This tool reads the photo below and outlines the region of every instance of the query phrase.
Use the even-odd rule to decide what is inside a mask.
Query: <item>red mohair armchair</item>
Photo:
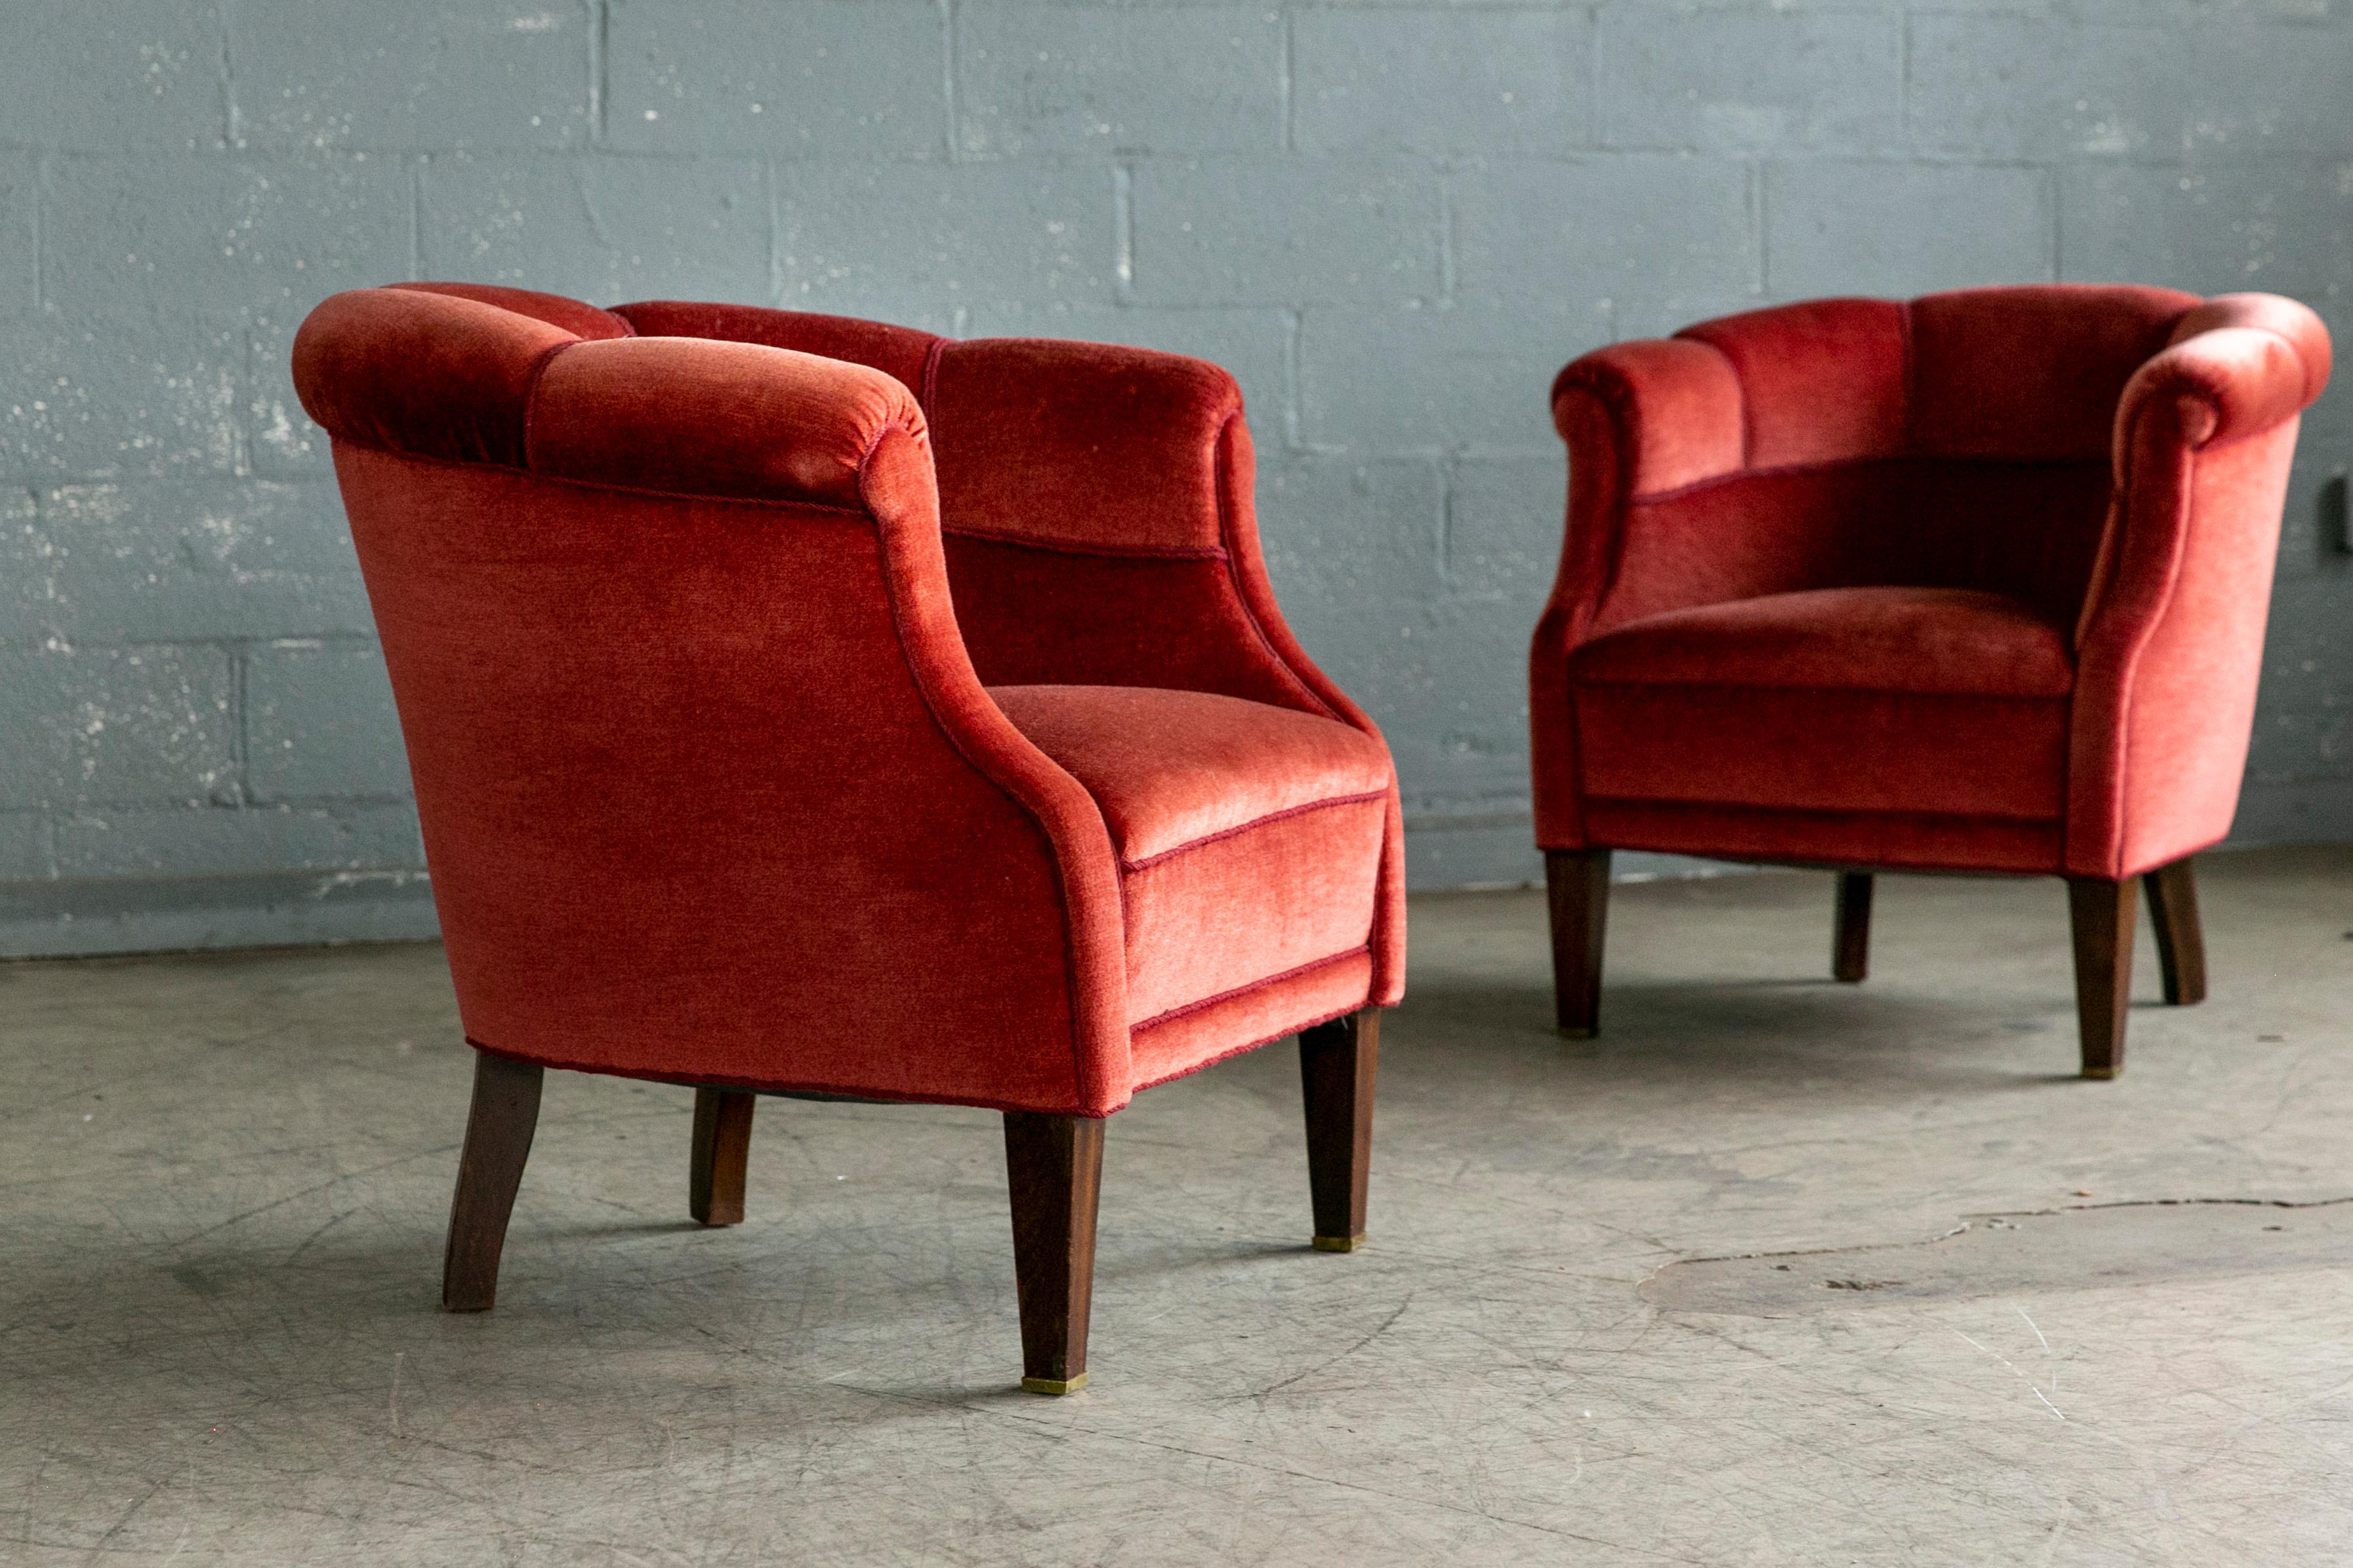
[[[1961,291],[1902,302],[1841,299],[1750,312],[1584,356],[1557,378],[1552,409],[1569,454],[1568,523],[1556,584],[1534,640],[1531,670],[1535,813],[1547,867],[1559,1025],[1573,1035],[1596,1028],[1610,850],[1621,847],[1841,868],[1833,973],[1863,978],[1872,868],[2063,876],[2070,886],[2084,1075],[2113,1078],[2122,1062],[2137,878],[2147,883],[2168,1002],[2197,1002],[2206,987],[2190,858],[2229,831],[2248,747],[2283,502],[2299,419],[2330,374],[2330,339],[2311,310],[2274,295],[2197,296],[2131,287],[2035,287]]]
[[[970,1104],[1003,1110],[1027,1388],[1060,1394],[1083,1383],[1103,1121],[1142,1089],[1276,1038],[1300,1035],[1316,1247],[1346,1251],[1363,1236],[1377,1013],[1402,994],[1404,918],[1398,787],[1379,733],[1300,651],[1274,605],[1255,539],[1250,444],[1234,382],[1213,365],[1140,350],[1039,341],[954,342],[893,326],[750,308],[655,302],[605,310],[550,295],[446,284],[338,294],[307,319],[293,351],[302,404],[327,431],[397,702],[449,964],[478,1071],[444,1265],[446,1307],[488,1309],[548,1066],[697,1086],[690,1206],[707,1224],[740,1220],[754,1092]]]

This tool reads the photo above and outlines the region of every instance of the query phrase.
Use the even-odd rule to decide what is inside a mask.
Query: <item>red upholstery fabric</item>
[[[1822,811],[1879,811],[2054,820],[2063,815],[2073,667],[2064,632],[2000,595],[1955,589],[1847,588],[1782,594],[1664,613],[1624,626],[1572,654],[1569,675],[1589,797]]]
[[[1581,647],[1571,657],[1572,679],[1579,686],[1737,686],[1765,691],[1798,689],[2036,699],[2067,697],[2074,680],[2067,634],[2007,596],[1969,589],[1863,587],[1810,590],[1764,595],[1669,611],[1626,625]]]
[[[1908,313],[1900,304],[1869,300],[1835,300],[1739,316],[1689,328],[1678,338],[1706,344],[1724,355],[1737,376],[1744,429],[1743,468],[1769,468],[1888,456],[1904,450],[1911,362]]]
[[[658,305],[600,313],[570,301],[434,287],[337,295],[304,322],[294,358],[303,404],[328,430],[399,707],[450,963],[468,1035],[485,1048],[548,1064],[659,1079],[1105,1115],[1137,1087],[1373,1001],[1393,1001],[1403,963],[1394,783],[1380,740],[1289,641],[1257,565],[1254,533],[1225,507],[1218,553],[1221,615],[1159,628],[1184,666],[1279,695],[1281,712],[1181,690],[1116,699],[1090,731],[1091,756],[1139,759],[1151,749],[1113,732],[1118,713],[1159,722],[1155,697],[1240,716],[1181,726],[1186,767],[1120,772],[1119,820],[1148,835],[1230,817],[1243,829],[1139,868],[1121,865],[1103,802],[1013,724],[980,684],[952,611],[929,426],[913,384],[884,369],[807,350],[840,346],[905,370],[920,333],[780,312]],[[1238,413],[1204,455],[1192,430],[1172,430],[1160,472],[1206,470],[1213,496],[1248,495]],[[1286,815],[1256,808],[1342,776],[1372,800]],[[996,447],[1025,462],[1089,460],[1082,444],[1027,452],[1011,437]],[[1158,1026],[1140,1079],[1134,1022],[1176,1010],[1184,1026]],[[968,409],[960,439],[992,449],[987,419]],[[1322,817],[1371,822],[1355,834],[1290,827]],[[658,335],[697,321],[740,342]],[[1117,461],[1153,447],[1151,431],[1124,432]],[[1071,595],[1030,580],[1037,613]]]
[[[1218,556],[1225,548],[1217,483],[1217,448],[1227,424],[1240,419],[1242,402],[1231,376],[1218,367],[1176,356],[1102,345],[1029,340],[995,340],[951,344],[940,355],[928,405],[943,432],[988,431],[987,438],[944,442],[938,467],[944,524],[951,532],[1122,555]]]
[[[459,299],[491,306],[556,327],[583,341],[603,341],[633,335],[634,328],[623,316],[558,295],[497,286],[438,282],[388,284],[391,289],[415,291]]]
[[[1568,521],[1560,570],[1531,653],[1532,739],[1539,843],[1552,848],[1605,845],[1801,861],[2128,876],[2194,852],[2227,834],[2243,766],[2295,416],[2327,384],[2330,345],[2312,312],[2275,296],[2195,297],[2141,288],[2053,287],[1968,291],[1901,303],[1840,300],[1751,313],[1691,328],[1672,342],[1619,344],[1570,365],[1555,384],[1555,420],[1571,453]]]
[[[2164,348],[2175,325],[2199,302],[2196,297],[2169,290],[2133,288],[2048,288],[1976,290],[1925,298],[1911,305],[1915,363],[1911,434],[1914,449],[1946,457],[2100,460],[2109,454],[2119,397],[2135,371]]]
[[[641,337],[572,347],[551,359],[538,382],[528,429],[528,464],[542,475],[662,491],[757,499],[801,499],[834,506],[859,507],[867,458],[880,432],[892,427],[924,435],[924,418],[903,384],[870,369],[790,350],[696,339]],[[659,398],[647,395],[649,386],[665,389]]]
[[[1362,872],[1380,857],[1391,779],[1386,750],[1374,737],[1332,720],[1203,692],[1099,686],[993,687],[997,706],[1033,743],[1083,784],[1101,808],[1121,865],[1130,1018],[1140,1028],[1167,1015],[1370,948],[1377,883]]]
[[[1202,1065],[1282,1037],[1303,1026],[1303,1021],[1325,1022],[1358,1009],[1373,980],[1373,958],[1358,951],[1244,990],[1170,1012],[1135,1030],[1132,1048],[1133,1068],[1138,1090],[1197,1070]]]
[[[1593,842],[1618,847],[1690,854],[1702,844],[1709,856],[1788,864],[2010,873],[2045,869],[2060,861],[2063,839],[2062,823],[1888,811],[1801,811],[1708,804],[1596,799],[1586,805]]]
[[[649,301],[619,306],[610,314],[629,323],[640,335],[716,340],[790,350],[877,369],[905,385],[920,400],[927,396],[929,368],[948,340],[913,329],[828,315],[735,305],[678,301]]]

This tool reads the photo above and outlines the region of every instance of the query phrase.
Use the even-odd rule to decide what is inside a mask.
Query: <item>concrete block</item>
[[[1602,142],[1614,148],[1873,152],[1902,146],[1902,17],[1892,11],[1821,11],[1690,9],[1640,5],[1608,5],[1600,11],[1597,47]]]
[[[423,852],[413,805],[404,803],[323,807],[262,805],[74,812],[58,816],[54,828],[57,874],[65,878],[232,877],[300,870],[423,869]],[[0,817],[0,856],[5,856],[6,817]]]
[[[56,875],[50,817],[40,812],[0,812],[0,880],[16,881],[47,879]]]
[[[1529,636],[1550,592],[1556,571],[1566,521],[1567,454],[1556,443],[1550,456],[1464,459],[1451,470],[1442,563],[1449,592],[1457,602],[1506,620]]]
[[[290,361],[292,341],[301,324],[301,313],[271,310],[256,317],[242,333],[244,355],[239,386],[241,442],[246,460],[255,473],[270,479],[332,476],[331,439],[306,414],[292,383]]]
[[[78,151],[180,151],[220,145],[225,134],[226,108],[217,8],[184,0],[78,0],[69,3],[13,5],[8,18],[7,47],[0,52],[0,143]]]
[[[1852,293],[1901,297],[1960,287],[2050,281],[2055,273],[2053,200],[2047,174],[2039,168],[1837,162],[1777,163],[1767,170],[1765,216],[1767,294],[1780,300]]]
[[[2312,704],[2271,700],[2260,707],[2252,735],[2248,764],[2249,780],[2264,784],[2300,784],[2353,773],[2353,700],[2340,691],[2329,702]]]
[[[0,674],[12,703],[30,702],[37,713],[33,725],[7,725],[13,744],[26,741],[37,766],[47,770],[63,762],[35,797],[44,801],[195,803],[231,797],[235,784],[234,684],[227,654],[216,647],[75,647],[60,643],[41,648],[0,654]],[[30,802],[13,787],[4,795],[11,804]]]
[[[2344,487],[2348,470],[2353,470],[2353,390],[2335,383],[2303,416],[2297,441],[2296,459],[2284,509],[2277,569],[2280,580],[2321,579],[2336,584],[2340,593],[2353,579],[2353,555],[2340,551],[2347,499]]]
[[[1409,890],[1541,886],[1544,879],[1543,857],[1535,846],[1532,811],[1525,807],[1515,811],[1499,805],[1493,809],[1467,812],[1460,822],[1446,815],[1430,814],[1408,822],[1406,838],[1407,879]]]
[[[987,5],[965,7],[956,14],[957,145],[976,155],[1074,155],[1099,153],[1277,151],[1282,145],[1284,53],[1282,14],[1263,8]]]
[[[1606,312],[1593,307],[1584,321],[1478,305],[1383,311],[1311,308],[1302,314],[1299,356],[1301,438],[1305,445],[1356,453],[1557,450],[1548,408],[1548,386],[1564,364],[1611,339]]]
[[[403,4],[322,5],[316,0],[241,0],[227,8],[234,88],[233,141],[239,146],[426,150],[584,146],[590,138],[593,8],[565,0],[495,6],[453,0]]]
[[[38,163],[33,154],[0,153],[0,312],[26,312],[37,310],[39,303],[39,279],[37,211],[39,199]]]
[[[2348,16],[2343,0],[2046,0],[2041,8],[2063,11],[2089,20],[2141,22],[2148,25],[2214,21],[2219,16],[2251,24],[2268,21],[2322,22]]]
[[[2174,33],[2176,44],[2191,65],[2189,139],[2190,153],[2204,157],[2244,158],[2262,153],[2311,158],[2353,155],[2353,116],[2346,113],[2346,83],[2353,78],[2353,29],[2340,23],[2330,26],[2253,25],[2242,20],[2225,21],[2210,12],[2203,25]]]
[[[0,956],[42,957],[432,939],[438,932],[429,880],[420,870],[398,869],[279,873],[237,877],[133,878],[0,883]]]
[[[2342,583],[2307,578],[2278,582],[2273,594],[2249,776],[2274,782],[2316,777],[2353,777],[2353,669],[2345,665],[2341,606],[2345,593]]]
[[[1758,271],[1748,170],[1735,162],[1641,154],[1599,156],[1574,161],[1497,160],[1452,176],[1459,291],[1465,301],[1558,317],[1574,335],[1588,331],[1596,310],[1682,314],[1687,300],[1715,301],[1757,288]]]
[[[1076,163],[1020,164],[985,163],[951,166],[791,163],[777,165],[781,302],[786,308],[836,312],[917,324],[987,303],[1035,307],[1113,303],[1116,273],[1114,176],[1110,169]]]
[[[1615,342],[1668,337],[1690,325],[1761,308],[1767,304],[1760,285],[1714,290],[1697,289],[1657,299],[1627,298],[1614,302],[1611,313]]]
[[[1392,679],[1383,685],[1376,717],[1389,740],[1407,807],[1417,815],[1482,815],[1499,808],[1524,809],[1528,797],[1526,658],[1533,621],[1496,613],[1491,605],[1451,604],[1440,607],[1416,634]]]
[[[56,640],[47,645],[0,649],[0,730],[9,740],[0,750],[0,809],[20,809],[75,802],[202,802],[230,797],[235,784],[233,684],[227,654],[214,647],[79,647]]]
[[[1415,681],[1417,637],[1427,637],[1433,607],[1443,591],[1439,557],[1444,492],[1437,463],[1421,459],[1363,461],[1306,454],[1262,454],[1256,486],[1258,516],[1271,578],[1286,620],[1310,655],[1357,700],[1375,711],[1388,711]]]
[[[709,159],[688,161],[528,153],[501,157],[435,156],[422,173],[420,241],[425,270],[434,278],[523,287],[575,296],[602,304],[663,297],[760,303],[770,292],[768,205],[759,165],[752,161]]]
[[[1324,153],[1398,149],[1429,153],[1549,153],[1589,144],[1593,138],[1593,21],[1583,10],[1311,10],[1293,13],[1293,134],[1300,150]]]
[[[608,137],[615,148],[670,153],[757,153],[788,157],[897,158],[944,157],[946,152],[945,26],[941,6],[913,0],[611,0],[606,47]]]
[[[0,733],[7,736],[7,744],[0,747],[0,811],[16,812],[47,807],[74,795],[73,731],[67,693],[69,656],[62,647],[0,647]]]
[[[242,334],[234,324],[195,314],[163,318],[142,314],[0,316],[0,473],[17,478],[57,479],[224,473],[237,466],[241,445],[237,400]]]
[[[971,310],[964,330],[968,336],[1041,336],[1132,345],[1207,360],[1232,374],[1243,391],[1248,418],[1255,442],[1269,448],[1284,445],[1293,421],[1291,357],[1293,325],[1290,313],[1273,309],[1196,309],[1078,305],[1039,308],[986,306]]]
[[[2179,28],[2152,26],[2089,26],[2045,17],[1923,14],[1912,21],[1906,111],[1915,143],[1942,152],[1993,158],[2174,157],[2183,150],[2192,113],[2194,78],[2204,67],[2184,46]]]
[[[1320,158],[1271,162],[1237,159],[1146,163],[1135,168],[1133,186],[1134,289],[1137,300],[1151,303],[1368,303],[1436,300],[1441,291],[1442,212],[1438,177],[1424,166],[1402,160]]]
[[[2263,158],[2246,164],[2192,169],[2077,164],[2061,170],[2062,276],[2071,280],[2130,280],[2208,293],[2249,289],[2271,290],[2302,299],[2328,317],[2353,305],[2353,176],[2334,166],[2283,158]]]
[[[44,490],[30,515],[0,506],[0,640],[119,643],[267,638],[292,634],[370,633],[373,623],[341,506],[332,483],[290,484],[222,479],[190,482],[141,482],[55,487]]]
[[[1431,802],[1408,811],[1406,818],[1407,881],[1411,891],[1545,886],[1544,855],[1535,846],[1532,805],[1525,792],[1514,800]],[[1619,851],[1612,858],[1612,880],[1620,884],[1748,874],[1757,867],[1643,851]]]
[[[404,279],[410,274],[410,195],[407,168],[396,157],[353,154],[291,161],[249,158],[78,157],[58,161],[52,173],[42,221],[44,301],[70,312],[152,310],[168,318],[211,310],[280,309],[298,312],[338,289]]]
[[[379,650],[369,642],[289,638],[256,648],[248,655],[246,691],[248,777],[255,797],[269,801],[361,796],[398,797],[411,790],[392,693]]]
[[[2353,779],[2339,778],[2272,784],[2250,780],[2243,787],[2229,841],[2232,846],[2339,844],[2353,838]]]

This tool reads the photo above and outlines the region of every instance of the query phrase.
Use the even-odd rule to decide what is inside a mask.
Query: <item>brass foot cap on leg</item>
[[[2108,1080],[2114,1079],[2120,1076],[2121,1068],[2113,1066],[2104,1067],[2094,1067],[2087,1066],[2082,1068],[2081,1076],[2087,1079]]]
[[[1592,1039],[1598,1037],[1598,1026],[1557,1026],[1556,1033],[1561,1038],[1576,1040]]]
[[[1314,1249],[1330,1252],[1350,1252],[1360,1249],[1366,1245],[1366,1237],[1360,1234],[1353,1237],[1335,1237],[1315,1236],[1311,1239]]]
[[[1063,1395],[1083,1388],[1089,1379],[1086,1372],[1081,1372],[1068,1379],[1057,1379],[1025,1376],[1021,1381],[1021,1387],[1025,1392],[1046,1395]]]

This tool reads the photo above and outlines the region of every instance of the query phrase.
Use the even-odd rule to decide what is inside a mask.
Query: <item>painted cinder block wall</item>
[[[1383,722],[1403,769],[1416,881],[1436,886],[1529,874],[1522,654],[1556,554],[1565,479],[1545,399],[1557,366],[1593,345],[1771,300],[2024,280],[2116,279],[2295,294],[2344,331],[2353,268],[2353,21],[2343,0],[1799,0],[1546,5],[1012,4],[991,0],[16,0],[0,27],[0,952],[424,933],[432,922],[396,722],[321,436],[297,407],[285,369],[290,331],[331,290],[415,277],[512,282],[595,300],[691,296],[868,315],[961,334],[1039,333],[1125,341],[1215,358],[1243,382],[1259,442],[1262,520],[1279,591],[1305,644]],[[2347,562],[2324,538],[2325,485],[2348,459],[2348,395],[2336,391],[2310,416],[2289,517],[2242,837],[2353,838],[2353,639]]]

